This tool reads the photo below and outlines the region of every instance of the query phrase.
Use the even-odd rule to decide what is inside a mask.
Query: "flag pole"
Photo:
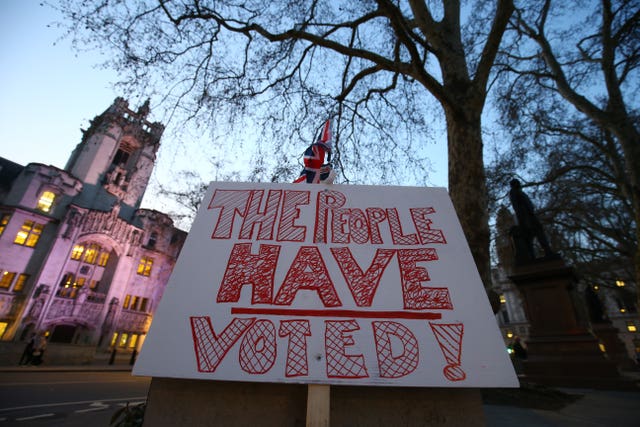
[[[318,137],[310,147],[305,150],[304,157],[305,168],[298,179],[293,182],[300,183],[304,182],[315,184],[322,182],[330,185],[333,181],[332,173],[330,163],[325,165],[325,155],[327,155],[330,162],[331,155],[332,143],[331,118],[323,124]],[[330,385],[326,384],[308,384],[307,389],[307,398],[306,427],[329,427],[330,423]],[[328,171],[324,181],[322,179],[322,169],[328,166]]]
[[[330,423],[330,385],[326,384],[308,384],[307,406],[306,419],[306,427],[329,427]]]

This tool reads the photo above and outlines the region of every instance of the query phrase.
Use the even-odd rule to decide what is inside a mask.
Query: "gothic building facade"
[[[64,169],[35,163],[22,166],[0,157],[0,341],[21,342],[33,333],[45,333],[50,343],[79,344],[103,349],[116,348],[132,350],[140,347],[187,234],[174,227],[172,220],[165,213],[139,208],[155,162],[164,126],[148,121],[149,108],[148,101],[134,112],[123,98],[117,98],[106,111],[92,120]]]

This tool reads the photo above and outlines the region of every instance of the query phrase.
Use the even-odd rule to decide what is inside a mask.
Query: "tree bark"
[[[454,205],[477,267],[485,289],[489,290],[491,286],[491,273],[489,252],[490,236],[488,221],[488,200],[483,155],[483,144],[481,134],[481,123],[480,116],[481,112],[470,108],[455,111],[446,107],[445,112],[447,122],[448,144],[448,171],[449,191]]]
[[[498,297],[492,287],[489,243],[490,235],[488,220],[488,198],[483,153],[481,118],[486,98],[488,78],[509,19],[514,10],[513,0],[499,0],[497,6],[495,15],[475,73],[470,73],[462,37],[460,22],[460,4],[457,0],[444,2],[445,13],[442,21],[430,26],[423,26],[422,30],[429,38],[435,54],[438,58],[443,82],[441,95],[438,99],[443,107],[447,123],[449,192],[476,265],[494,312],[500,308]],[[420,2],[411,2],[414,6]]]

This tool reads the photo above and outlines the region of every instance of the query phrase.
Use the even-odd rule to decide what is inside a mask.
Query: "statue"
[[[510,212],[506,206],[501,206],[497,212],[496,219],[496,240],[495,244],[498,261],[506,273],[511,273],[511,269],[515,264],[515,255],[513,245],[511,238],[510,232],[515,225],[515,220],[512,213]]]
[[[516,214],[517,226],[512,227],[511,233],[515,248],[516,256],[516,263],[520,264],[524,262],[531,261],[536,259],[533,243],[534,238],[538,241],[544,252],[544,259],[555,259],[559,256],[552,251],[542,227],[537,217],[532,203],[529,198],[522,190],[521,184],[516,178],[510,181],[511,189],[509,193],[509,197],[513,208]]]

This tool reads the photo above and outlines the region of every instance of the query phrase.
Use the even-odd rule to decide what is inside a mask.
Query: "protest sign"
[[[214,183],[210,185],[183,248],[134,369],[136,375],[217,380],[333,384],[450,387],[516,387],[518,383],[453,206],[445,188],[245,183]]]

